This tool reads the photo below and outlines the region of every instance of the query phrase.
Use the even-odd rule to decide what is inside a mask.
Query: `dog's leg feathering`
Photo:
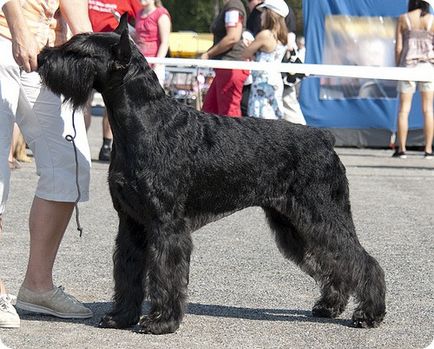
[[[151,308],[149,314],[143,317],[140,321],[138,332],[143,333],[161,334],[174,332],[178,329],[184,314],[187,295],[187,290],[189,275],[190,258],[193,246],[190,232],[183,230],[173,231],[183,225],[170,223],[171,227],[167,229],[161,228],[158,232],[154,232],[152,240],[149,247],[149,270],[148,274],[149,286],[149,294],[151,301]]]
[[[141,311],[142,303],[145,295],[144,286],[144,279],[146,275],[146,261],[147,239],[146,233],[143,226],[135,222],[133,219],[122,213],[119,213],[119,230],[116,241],[115,253],[113,257],[114,263],[114,274],[115,288],[113,310],[102,318],[98,327],[111,328],[125,328],[130,327],[138,323]]]

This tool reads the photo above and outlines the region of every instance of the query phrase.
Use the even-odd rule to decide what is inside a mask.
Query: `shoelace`
[[[77,304],[81,304],[75,297],[65,292],[65,288],[62,286],[58,286],[58,288],[64,297],[70,300],[74,303]]]
[[[0,309],[4,311],[11,311],[13,308],[12,302],[16,300],[16,297],[12,295],[8,294],[0,297]]]

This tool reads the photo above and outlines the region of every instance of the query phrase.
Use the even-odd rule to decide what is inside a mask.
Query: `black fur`
[[[113,310],[101,320],[100,327],[125,328],[137,324],[145,295],[150,296],[151,312],[140,320],[140,332],[159,334],[176,331],[184,314],[192,248],[191,233],[209,222],[250,206],[260,206],[264,209],[279,248],[285,257],[292,260],[317,281],[321,289],[321,296],[313,308],[313,316],[336,317],[343,312],[351,295],[356,297],[358,306],[353,315],[353,324],[358,327],[377,327],[385,316],[385,284],[383,271],[375,259],[364,250],[357,238],[350,208],[349,190],[344,168],[333,148],[333,138],[327,131],[285,122],[249,118],[230,118],[199,112],[166,96],[155,75],[143,57],[130,41],[124,17],[115,33],[79,34],[60,47],[44,49],[38,58],[40,74],[45,85],[79,107],[85,104],[93,88],[102,93],[114,135],[114,143],[109,171],[109,186],[114,206],[119,216],[119,228],[114,256],[115,293]]]

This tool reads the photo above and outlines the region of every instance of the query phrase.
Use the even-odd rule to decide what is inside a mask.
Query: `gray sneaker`
[[[17,298],[11,295],[0,295],[0,328],[16,328],[20,327],[20,319],[12,303],[15,299]]]
[[[92,311],[87,308],[74,297],[64,292],[64,288],[62,286],[56,287],[49,291],[41,293],[31,291],[21,286],[17,298],[16,307],[25,311],[46,314],[52,315],[57,317],[70,319],[73,318],[83,319],[92,317],[93,315]]]

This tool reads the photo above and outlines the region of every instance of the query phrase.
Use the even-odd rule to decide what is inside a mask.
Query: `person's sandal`
[[[396,150],[393,154],[392,157],[397,158],[406,159],[407,157],[406,153],[403,151]]]

